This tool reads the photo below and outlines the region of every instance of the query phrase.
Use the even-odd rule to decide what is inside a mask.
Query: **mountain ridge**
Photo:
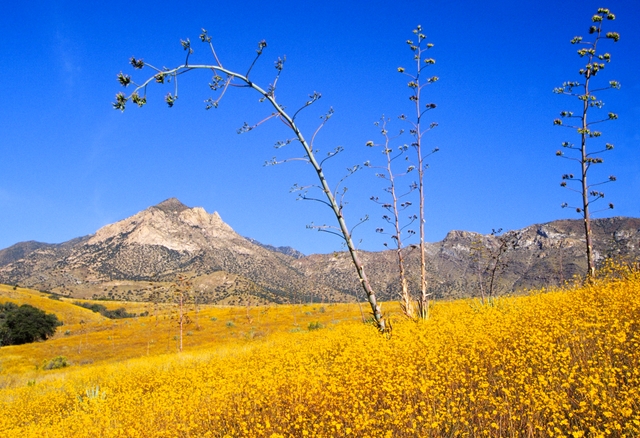
[[[16,284],[76,297],[143,300],[161,291],[162,299],[170,299],[170,286],[178,274],[190,275],[203,301],[227,304],[310,301],[350,301],[363,298],[348,253],[304,255],[290,247],[274,247],[237,234],[216,212],[210,214],[200,207],[189,208],[174,197],[121,220],[104,226],[92,234],[58,244],[49,244],[35,241],[21,242],[0,251],[0,283]],[[442,241],[424,244],[428,260],[428,285],[434,297],[445,298],[474,295],[482,289],[488,263],[499,246],[500,239],[507,239],[514,244],[502,257],[505,267],[500,270],[496,291],[503,293],[536,287],[557,285],[583,272],[585,263],[582,236],[582,223],[578,220],[560,220],[542,224],[536,224],[496,236],[457,230],[451,230]],[[610,256],[637,258],[640,253],[640,219],[615,217],[593,220],[596,256],[600,260]],[[394,299],[399,290],[394,251],[378,252],[361,251],[361,257],[374,287],[381,299]],[[414,245],[403,249],[411,290],[418,290],[419,253]]]

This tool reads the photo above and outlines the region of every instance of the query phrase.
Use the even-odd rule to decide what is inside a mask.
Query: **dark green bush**
[[[104,316],[111,319],[116,319],[131,318],[137,315],[134,313],[128,313],[124,307],[113,310],[108,310],[105,305],[94,303],[85,303],[77,301],[74,301],[73,304],[91,310]]]
[[[0,303],[0,345],[17,345],[34,342],[40,340],[45,340],[50,337],[55,333],[57,327],[63,324],[54,314],[48,314],[41,310],[25,303],[19,307],[12,303]]]

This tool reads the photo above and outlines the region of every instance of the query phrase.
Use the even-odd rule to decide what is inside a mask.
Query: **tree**
[[[606,64],[610,62],[611,56],[608,52],[602,53],[598,51],[598,44],[602,38],[618,41],[620,37],[617,32],[608,32],[603,36],[602,28],[604,20],[615,20],[615,15],[608,9],[600,8],[592,18],[592,24],[588,33],[594,37],[591,42],[583,41],[583,37],[577,36],[572,39],[570,43],[585,46],[576,51],[581,58],[586,58],[587,62],[585,66],[579,70],[581,81],[571,81],[563,83],[562,87],[554,89],[555,93],[577,97],[581,102],[581,111],[576,115],[571,111],[561,111],[560,118],[554,119],[554,125],[567,127],[576,130],[580,137],[580,142],[577,146],[567,141],[562,143],[563,148],[573,154],[568,156],[561,150],[556,151],[556,155],[580,164],[580,172],[577,177],[573,173],[563,174],[561,185],[581,195],[581,205],[577,207],[572,207],[567,203],[562,204],[563,208],[568,207],[575,208],[577,213],[582,214],[585,234],[587,266],[587,279],[595,276],[595,257],[592,244],[591,215],[591,205],[605,196],[604,192],[594,189],[596,186],[615,181],[616,177],[612,175],[606,180],[595,183],[589,183],[587,178],[590,168],[594,165],[603,163],[603,159],[597,156],[603,152],[612,150],[614,146],[608,143],[596,151],[587,148],[587,143],[597,142],[602,132],[592,129],[593,125],[618,118],[617,114],[609,112],[607,117],[591,121],[587,117],[590,109],[599,110],[603,108],[604,102],[596,97],[596,93],[609,89],[620,89],[620,84],[614,80],[609,81],[607,86],[599,88],[593,88],[592,83],[597,73],[604,69]],[[577,119],[577,124],[564,125],[563,119]],[[578,184],[578,189],[568,186],[572,181]],[[607,208],[613,209],[614,205],[610,203]]]
[[[47,339],[55,334],[56,328],[62,324],[54,314],[48,314],[43,311],[28,304],[24,304],[19,307],[11,303],[0,304],[0,337],[1,345],[18,345]]]
[[[313,92],[303,106],[293,113],[287,111],[284,106],[277,101],[276,92],[278,83],[286,58],[278,58],[275,63],[276,74],[272,84],[262,87],[250,79],[251,71],[267,46],[266,40],[259,42],[256,56],[244,75],[224,67],[217,55],[208,32],[203,29],[199,39],[209,47],[213,60],[211,64],[189,64],[189,58],[194,52],[189,39],[181,41],[182,48],[186,51],[185,63],[172,69],[166,68],[159,69],[141,59],[131,58],[130,63],[134,69],[142,69],[147,65],[154,73],[144,81],[138,84],[132,81],[131,76],[121,73],[117,75],[119,83],[125,87],[132,85],[135,89],[128,95],[117,93],[113,108],[123,111],[129,101],[141,107],[147,103],[146,88],[153,83],[163,84],[173,81],[175,92],[166,94],[165,101],[170,108],[178,99],[178,77],[189,72],[197,70],[208,70],[212,72],[212,80],[209,87],[218,97],[206,99],[206,109],[217,108],[222,98],[230,87],[237,86],[254,90],[261,95],[260,101],[271,105],[273,112],[263,120],[253,125],[246,123],[238,130],[239,133],[248,132],[270,119],[275,118],[283,122],[293,133],[295,137],[276,142],[276,147],[283,147],[293,142],[298,142],[303,149],[304,155],[297,159],[312,165],[319,185],[309,186],[320,190],[323,194],[319,199],[303,195],[302,198],[319,201],[331,209],[337,223],[336,232],[325,226],[318,229],[335,234],[342,238],[349,252],[360,282],[367,296],[377,327],[382,331],[386,330],[385,320],[374,291],[371,286],[351,237],[353,229],[348,227],[343,212],[343,201],[344,189],[339,193],[340,182],[332,189],[326,178],[322,167],[326,160],[333,157],[342,151],[340,147],[328,153],[324,159],[318,161],[314,147],[314,140],[316,135],[334,113],[331,109],[322,117],[322,122],[308,141],[296,123],[296,119],[300,112],[321,99],[320,93]],[[274,160],[266,164],[278,164]],[[351,169],[352,174],[358,167]]]
[[[392,232],[386,232],[384,228],[377,228],[376,233],[389,234],[394,242],[394,250],[396,254],[401,291],[399,292],[400,306],[405,316],[412,319],[416,317],[412,299],[409,291],[403,255],[403,231],[418,218],[415,214],[409,215],[408,220],[405,224],[401,218],[401,213],[407,210],[412,204],[410,200],[402,200],[417,188],[417,183],[411,184],[406,191],[399,190],[396,179],[406,175],[416,168],[412,165],[407,165],[403,173],[394,174],[393,163],[403,157],[407,162],[409,158],[406,154],[408,147],[405,143],[396,150],[391,149],[391,142],[396,138],[390,138],[387,128],[388,118],[383,117],[376,125],[380,128],[381,133],[384,138],[384,144],[377,146],[382,146],[386,161],[385,166],[373,166],[370,162],[366,162],[364,166],[382,170],[375,175],[389,183],[384,189],[389,199],[381,200],[376,196],[371,196],[371,200],[379,204],[386,212],[381,218],[392,227]],[[405,232],[410,235],[416,234],[414,230],[409,229]],[[365,145],[372,147],[377,145],[370,141]],[[399,132],[398,136],[402,135],[403,131]]]
[[[485,237],[479,234],[473,242],[471,248],[471,254],[472,260],[477,264],[478,286],[480,290],[482,304],[488,303],[491,306],[498,287],[498,277],[500,272],[509,265],[504,258],[510,250],[518,248],[518,235],[512,232],[502,233],[502,228],[498,229],[492,229],[491,235],[492,239],[488,239],[485,245]]]
[[[6,320],[9,314],[19,308],[16,304],[9,302],[5,303],[0,303],[0,346],[5,345],[11,345],[11,333],[6,324]]]
[[[384,166],[376,166],[367,161],[364,166],[381,169],[375,176],[388,181],[389,185],[383,189],[387,194],[388,200],[381,200],[376,196],[370,197],[374,202],[378,203],[387,211],[382,218],[393,227],[392,233],[386,232],[384,228],[376,228],[377,232],[390,235],[394,243],[399,274],[400,286],[399,296],[401,309],[406,316],[412,319],[429,319],[429,295],[427,291],[427,276],[424,227],[425,221],[425,196],[424,173],[428,166],[424,159],[440,150],[436,147],[427,154],[423,149],[423,135],[438,125],[433,121],[426,129],[423,118],[428,111],[437,108],[433,102],[422,106],[422,92],[425,87],[436,82],[439,78],[435,76],[425,79],[424,70],[435,63],[435,59],[422,56],[434,45],[426,42],[426,37],[422,32],[422,28],[419,24],[413,31],[417,41],[410,40],[406,41],[413,54],[416,70],[409,74],[404,67],[398,67],[398,72],[407,75],[410,79],[407,85],[411,91],[409,98],[415,109],[415,119],[402,114],[399,119],[410,124],[409,134],[414,138],[410,146],[415,150],[416,165],[409,165],[404,168],[402,173],[395,174],[393,163],[403,156],[406,162],[410,160],[407,154],[410,147],[402,144],[397,152],[390,148],[390,142],[396,138],[389,138],[387,126],[389,119],[384,118],[375,125],[381,127],[381,133],[384,137],[383,152],[387,158]],[[415,220],[419,220],[420,258],[420,296],[417,301],[417,316],[409,290],[402,251],[403,247],[402,234]],[[409,215],[406,224],[401,218],[401,213],[411,206],[412,202],[407,200],[399,201],[416,189],[418,190],[419,206],[419,215]],[[397,184],[396,179],[417,169],[418,181],[411,184],[407,192],[402,191]],[[365,144],[370,147],[377,146],[372,140]],[[414,230],[406,230],[407,234],[415,234]],[[403,135],[404,129],[397,136]]]
[[[411,79],[407,84],[411,91],[410,99],[414,105],[415,118],[411,119],[401,116],[404,120],[409,120],[411,126],[410,134],[415,138],[411,145],[415,150],[417,161],[419,208],[419,227],[421,279],[420,289],[421,293],[418,302],[418,314],[421,319],[428,319],[429,313],[429,295],[427,291],[427,280],[424,226],[426,221],[425,216],[425,201],[424,172],[428,166],[424,160],[430,155],[436,152],[440,149],[435,147],[429,154],[423,150],[423,136],[429,131],[438,126],[436,122],[430,122],[426,128],[423,118],[428,111],[437,108],[435,103],[422,104],[422,90],[440,79],[436,76],[432,76],[425,79],[425,69],[435,64],[435,59],[426,57],[423,58],[424,53],[433,47],[433,43],[426,43],[426,35],[422,34],[422,29],[419,24],[413,31],[417,41],[406,40],[412,52],[415,65],[415,73],[409,73],[402,67],[398,67],[398,72],[406,75]]]
[[[191,320],[184,310],[184,304],[189,298],[192,292],[192,281],[183,274],[178,274],[175,281],[171,286],[171,290],[179,310],[178,318],[179,336],[179,351],[183,352],[183,331],[184,325],[190,324]]]

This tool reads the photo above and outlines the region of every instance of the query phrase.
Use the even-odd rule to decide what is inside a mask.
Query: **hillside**
[[[48,313],[54,313],[64,325],[73,325],[82,323],[97,323],[105,321],[105,318],[98,313],[93,312],[87,309],[74,305],[69,301],[61,299],[55,296],[37,291],[21,288],[16,288],[0,284],[0,302],[10,302],[18,305],[27,304],[40,309]]]
[[[308,301],[312,296],[344,301],[350,298],[336,293],[322,284],[313,284],[301,273],[291,268],[290,262],[296,258],[253,243],[236,233],[215,213],[209,214],[199,207],[190,209],[175,199],[170,199],[126,219],[103,227],[94,234],[58,245],[30,245],[29,250],[21,243],[0,252],[0,258],[5,264],[0,267],[0,283],[17,284],[70,296],[82,297],[103,296],[116,299],[142,300],[148,298],[153,291],[148,282],[153,282],[162,287],[156,293],[166,297],[168,284],[174,280],[177,273],[184,272],[198,278],[197,285],[202,291],[204,300],[232,304],[246,301],[282,303],[297,300]]]
[[[141,301],[150,299],[169,302],[171,284],[179,273],[191,277],[200,302],[224,304],[324,302],[347,302],[364,298],[347,253],[304,255],[289,247],[276,248],[239,235],[215,213],[210,214],[200,207],[189,208],[173,197],[121,221],[105,226],[92,235],[80,237],[60,244],[22,242],[0,251],[0,283],[24,286],[72,297]],[[503,238],[512,244],[502,256],[494,293],[501,294],[560,284],[585,271],[582,226],[579,220],[561,220],[506,232],[501,237],[462,231],[451,231],[442,241],[426,244],[429,293],[435,298],[452,298],[477,295],[486,288],[487,270]],[[637,260],[640,255],[640,219],[615,217],[593,221],[595,255],[599,263],[610,257]],[[382,300],[395,299],[398,287],[394,253],[389,251],[362,252],[361,256],[374,288]],[[411,290],[418,290],[419,253],[413,245],[404,250]]]
[[[520,230],[509,231],[500,236],[485,235],[463,231],[452,231],[440,242],[426,244],[428,279],[429,289],[435,298],[458,298],[479,295],[479,276],[484,273],[492,252],[495,254],[501,237],[514,243],[515,247],[508,250],[501,259],[506,266],[498,270],[498,284],[496,289],[499,294],[543,287],[558,286],[578,275],[582,275],[586,269],[582,223],[577,220],[562,220],[543,224],[536,224]],[[636,260],[640,259],[640,218],[609,218],[593,220],[594,246],[597,260],[601,262],[608,258],[615,258]],[[317,282],[325,282],[331,287],[343,292],[359,293],[357,279],[350,275],[353,268],[348,254],[313,255],[296,260],[292,265]],[[396,270],[395,254],[390,251],[375,253],[362,251],[361,256],[374,288],[383,299],[395,299],[399,288]],[[419,252],[414,246],[404,250],[409,282],[412,290],[419,290]]]
[[[212,436],[280,437],[305,436],[437,437],[442,436],[487,436],[637,436],[640,432],[640,375],[640,333],[637,329],[640,310],[640,273],[620,268],[587,287],[499,299],[492,305],[481,305],[478,299],[436,303],[430,320],[417,325],[395,315],[392,336],[380,336],[373,326],[359,322],[357,304],[210,308],[199,313],[200,330],[191,325],[183,353],[176,353],[178,328],[168,313],[117,322],[95,322],[46,342],[0,348],[0,436],[7,437],[71,436],[75,437]],[[45,371],[41,364],[59,355],[68,356],[70,367]]]
[[[108,319],[95,312],[74,304],[77,300],[57,297],[37,291],[0,285],[0,302],[12,302],[19,305],[28,304],[50,313],[54,313],[63,324],[49,341],[17,346],[0,347],[0,389],[7,378],[10,382],[16,374],[37,375],[37,368],[45,361],[61,355],[65,356],[73,366],[79,366],[175,353],[179,346],[179,328],[177,322],[180,307],[175,303],[88,301],[80,300],[84,303],[98,303],[112,309],[123,307],[130,313],[148,315],[122,319]],[[252,307],[220,306],[197,304],[192,301],[184,304],[185,323],[183,333],[183,343],[186,350],[214,347],[246,345],[280,333],[308,331],[309,324],[318,324],[321,328],[349,321],[361,321],[360,305],[355,303],[336,305],[276,305]],[[387,310],[392,311],[396,306],[391,304]]]

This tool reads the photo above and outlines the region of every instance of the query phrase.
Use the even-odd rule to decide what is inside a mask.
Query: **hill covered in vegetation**
[[[275,248],[238,235],[216,212],[209,214],[201,207],[189,208],[176,199],[168,199],[133,216],[103,227],[94,234],[59,244],[23,242],[0,251],[0,282],[53,292],[67,297],[136,301],[171,301],[171,284],[179,274],[190,276],[200,302],[230,305],[315,302],[351,302],[360,299],[363,294],[348,253],[303,255],[290,248]],[[442,241],[426,244],[428,286],[431,296],[445,299],[479,296],[486,287],[487,277],[500,250],[500,267],[493,293],[497,295],[558,284],[586,272],[583,224],[577,220],[560,220],[506,232],[501,235],[486,235],[464,231],[451,231]],[[640,254],[640,219],[619,217],[593,220],[594,248],[599,263],[610,257],[637,259]],[[392,301],[400,290],[394,251],[368,252],[360,254],[378,298]],[[403,250],[410,290],[419,291],[420,266],[419,250],[410,246]]]
[[[394,327],[390,337],[379,335],[371,324],[363,324],[357,304],[243,307],[206,307],[190,309],[191,331],[182,353],[177,353],[175,308],[158,309],[158,314],[126,320],[94,320],[44,343],[2,348],[0,367],[0,435],[8,437],[73,436],[242,436],[257,437],[322,436],[423,437],[462,436],[634,436],[640,434],[640,272],[619,267],[585,287],[533,292],[525,296],[495,299],[490,305],[471,299],[435,303],[430,321],[419,323],[403,320],[395,307],[390,317]],[[36,367],[41,359],[65,355],[70,366],[47,371]]]

